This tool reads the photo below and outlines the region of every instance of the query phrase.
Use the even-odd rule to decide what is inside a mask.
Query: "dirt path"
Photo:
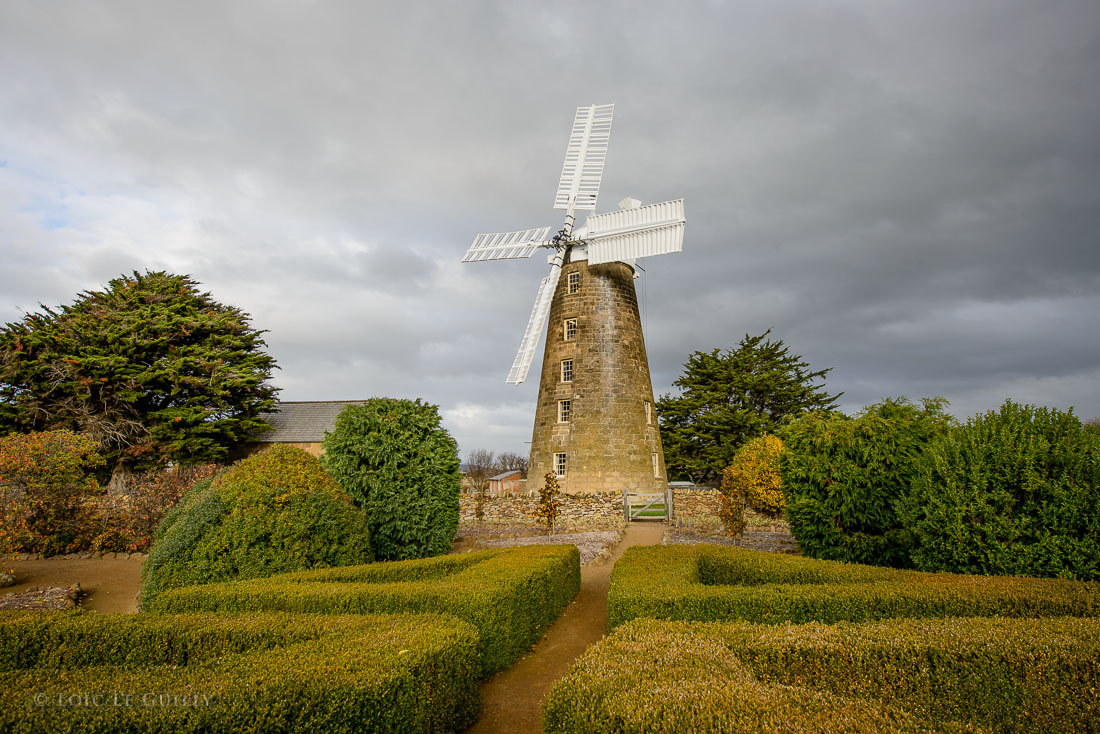
[[[587,647],[605,635],[607,622],[607,598],[610,574],[614,564],[627,548],[633,545],[659,545],[666,526],[662,523],[632,523],[627,526],[623,539],[607,561],[590,563],[581,569],[581,591],[532,651],[512,666],[483,684],[481,717],[466,734],[517,733],[542,734],[540,706],[552,683],[566,674],[569,667]]]
[[[85,594],[79,604],[84,609],[99,612],[135,612],[137,608],[137,591],[140,587],[140,576],[143,557],[125,558],[100,558],[78,559],[55,558],[24,561],[6,561],[2,563],[5,570],[14,568],[17,584],[0,590],[0,594],[25,591],[29,588],[37,586],[67,587],[79,582]]]

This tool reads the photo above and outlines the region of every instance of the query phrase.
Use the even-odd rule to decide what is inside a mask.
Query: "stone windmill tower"
[[[665,491],[667,483],[650,376],[633,280],[637,258],[681,251],[685,224],[683,200],[643,206],[635,199],[623,200],[619,211],[589,216],[584,227],[573,229],[576,210],[595,210],[609,140],[614,105],[578,107],[553,208],[566,210],[564,227],[550,238],[551,227],[514,232],[477,235],[462,262],[529,257],[541,248],[549,248],[550,273],[540,283],[531,317],[507,381],[518,385],[526,380],[545,323],[548,327],[528,473],[538,484],[547,472],[554,472],[563,491],[574,493],[628,490],[635,492]]]

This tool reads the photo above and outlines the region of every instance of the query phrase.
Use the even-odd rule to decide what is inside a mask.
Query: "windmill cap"
[[[637,208],[641,206],[641,201],[628,196],[618,203],[619,208],[623,210]]]

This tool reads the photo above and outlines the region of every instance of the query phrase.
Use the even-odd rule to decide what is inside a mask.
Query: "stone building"
[[[321,445],[326,431],[332,431],[337,417],[344,408],[350,405],[361,405],[367,401],[281,401],[274,412],[262,415],[263,420],[273,428],[260,434],[249,446],[250,452],[261,450],[275,444],[285,444],[301,448],[318,457],[322,452]]]
[[[640,320],[632,266],[620,261],[589,266],[583,248],[573,247],[561,274],[550,308],[528,475],[539,487],[546,473],[555,472],[561,491],[571,494],[628,490],[634,492],[664,492],[667,488],[664,460],[657,422],[652,386]]]

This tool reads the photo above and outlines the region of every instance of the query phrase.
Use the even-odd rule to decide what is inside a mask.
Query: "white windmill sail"
[[[501,259],[524,258],[530,257],[538,248],[553,244],[548,239],[551,227],[547,227],[504,233],[481,234],[477,236],[463,258],[461,262],[476,262]]]
[[[525,381],[544,327],[566,254],[573,248],[586,248],[588,264],[633,260],[649,256],[677,252],[682,249],[685,220],[682,200],[642,206],[634,199],[623,200],[622,210],[588,217],[586,226],[573,232],[575,210],[595,210],[607,153],[614,110],[613,104],[577,108],[553,208],[566,210],[563,228],[550,240],[550,227],[510,232],[477,235],[461,262],[472,262],[529,257],[540,247],[554,248],[550,274],[541,281],[529,321],[507,381],[518,385]]]
[[[577,110],[555,199],[554,208],[567,210],[571,214],[573,210],[595,210],[608,148],[614,108],[614,104],[595,106],[581,107]]]
[[[518,385],[526,380],[543,329],[548,317],[548,312],[561,272],[563,254],[559,252],[551,258],[551,272],[541,281],[530,318],[519,349],[506,381]]]
[[[587,232],[584,238],[588,245],[588,263],[593,264],[621,261],[682,251],[685,222],[683,199],[625,209],[587,217],[586,226]]]

